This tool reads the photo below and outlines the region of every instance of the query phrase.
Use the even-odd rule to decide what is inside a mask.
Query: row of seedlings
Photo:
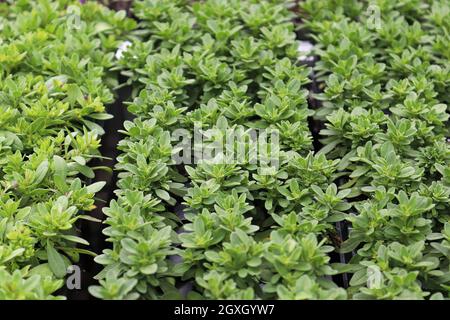
[[[355,212],[346,219],[352,224],[349,237],[342,247],[342,252],[353,252],[353,258],[338,270],[353,273],[348,291],[350,299],[440,299],[449,297],[450,283],[449,259],[450,255],[450,158],[449,133],[450,37],[450,3],[446,1],[357,1],[307,0],[301,4],[302,16],[316,43],[316,53],[321,60],[314,66],[322,85],[322,93],[315,95],[323,104],[315,117],[325,123],[321,132],[323,147],[320,153],[332,159],[342,158],[337,167],[344,180],[341,188],[350,190]]]
[[[94,194],[102,188],[104,182],[88,183],[88,179],[93,178],[95,169],[88,166],[91,159],[100,157],[99,148],[103,130],[95,121],[109,118],[104,105],[112,102],[114,98],[110,89],[117,84],[112,73],[107,70],[113,66],[115,48],[122,31],[133,28],[135,22],[125,18],[124,13],[115,13],[95,3],[81,4],[77,1],[62,0],[58,1],[40,0],[36,1],[17,1],[0,4],[0,299],[61,299],[65,297],[54,292],[63,287],[66,270],[73,272],[80,254],[93,254],[86,249],[88,242],[77,235],[77,221],[81,219],[91,220],[88,212],[94,208]]]
[[[103,231],[113,246],[95,259],[105,267],[97,277],[101,285],[90,287],[91,294],[101,299],[158,299],[162,298],[251,299],[337,299],[346,297],[346,292],[331,281],[331,276],[337,273],[330,264],[330,252],[334,250],[330,238],[335,234],[333,223],[342,220],[350,206],[345,200],[351,190],[338,191],[335,183],[338,160],[327,160],[324,155],[314,155],[307,119],[313,112],[308,109],[306,84],[311,70],[297,63],[298,49],[289,1],[211,0],[196,2],[181,0],[134,1],[133,11],[140,21],[135,34],[138,39],[127,48],[119,64],[135,90],[136,97],[127,108],[137,118],[124,123],[126,138],[120,142],[118,196],[105,211],[107,228]],[[254,141],[255,130],[263,136],[265,132],[279,142],[265,144]],[[242,158],[229,158],[236,150],[244,150]],[[232,134],[238,137],[233,143],[223,144]],[[191,142],[200,137],[201,143]]]

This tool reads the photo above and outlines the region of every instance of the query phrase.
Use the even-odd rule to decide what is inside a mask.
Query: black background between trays
[[[116,159],[120,152],[117,148],[119,141],[123,139],[124,135],[118,131],[122,130],[124,121],[133,117],[128,111],[123,102],[129,101],[131,94],[131,87],[123,87],[116,92],[116,101],[112,104],[107,106],[107,112],[115,117],[109,120],[100,122],[105,132],[101,139],[102,143],[100,149],[101,155],[109,159],[95,159],[91,162],[91,166],[106,166],[113,169],[117,161]],[[110,201],[117,198],[115,194],[118,171],[108,172],[98,169],[92,183],[102,181],[107,182],[102,190],[96,194],[96,208],[88,214],[103,221],[105,217],[103,212],[103,208],[108,206]],[[94,278],[97,273],[101,271],[102,266],[94,262],[93,257],[86,255],[81,255],[78,265],[80,266],[82,280],[81,289],[67,290],[66,294],[69,299],[84,300],[93,298],[88,292],[88,287],[97,283]],[[105,241],[106,237],[103,235],[102,231],[105,225],[103,224],[80,219],[78,227],[82,237],[90,243],[90,250],[99,254],[105,249],[112,245]],[[122,83],[127,80],[119,75],[120,82]]]

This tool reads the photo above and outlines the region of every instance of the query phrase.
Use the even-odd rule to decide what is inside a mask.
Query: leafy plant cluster
[[[343,244],[342,251],[355,254],[349,264],[337,269],[353,273],[348,291],[350,297],[358,299],[397,299],[448,298],[450,286],[449,252],[450,172],[449,118],[450,52],[450,6],[448,1],[356,1],[308,0],[301,4],[306,26],[316,43],[316,52],[320,59],[315,68],[323,91],[315,96],[322,104],[314,116],[325,123],[321,132],[323,147],[320,153],[334,159],[341,158],[336,171],[342,174],[340,188],[351,191],[349,195],[353,200],[354,212],[346,218],[351,224],[349,239]]]
[[[0,3],[0,299],[51,299],[64,297],[52,295],[62,286],[67,267],[78,260],[80,254],[92,252],[76,245],[88,245],[87,241],[78,236],[76,225],[79,219],[94,220],[86,213],[94,208],[94,194],[104,186],[103,182],[90,184],[89,179],[94,177],[94,169],[89,166],[90,159],[99,157],[100,138],[104,131],[97,121],[111,118],[105,111],[105,105],[113,101],[112,87],[118,84],[116,78],[109,70],[114,62],[114,51],[118,44],[123,32],[134,27],[135,22],[126,18],[123,12],[115,13],[93,2],[81,5],[79,1],[52,1],[48,0],[28,1],[20,0]]]
[[[128,84],[133,92],[128,108],[135,118],[124,123],[124,138],[119,144],[117,196],[104,211],[107,218],[104,233],[112,245],[94,260],[105,267],[97,277],[99,284],[88,289],[93,296],[104,299],[204,298],[209,299],[434,299],[450,298],[450,134],[449,117],[450,3],[446,0],[306,0],[300,3],[301,26],[295,25],[297,8],[288,0],[139,0],[132,2],[135,20],[126,18],[124,12],[113,12],[94,2],[63,0],[17,0],[0,4],[0,299],[64,299],[60,292],[68,266],[78,261],[80,254],[92,254],[77,229],[78,220],[95,220],[87,213],[94,208],[95,195],[105,184],[89,182],[101,167],[92,167],[90,160],[102,157],[99,151],[103,120],[111,119],[104,106],[114,101],[114,90]],[[312,36],[318,61],[312,69],[300,63],[296,28]],[[279,134],[279,142],[269,145],[275,164],[253,139],[254,131]],[[309,122],[321,123],[320,140],[323,149],[315,153]],[[336,222],[349,224],[349,238],[340,244],[335,229]],[[332,279],[339,273],[351,273],[350,288],[340,288]],[[331,263],[335,249],[353,256],[348,263]],[[221,153],[213,148],[234,135],[237,139]],[[311,75],[319,82],[319,93],[308,91]],[[307,106],[312,97],[321,103],[315,111]],[[245,151],[240,159],[230,158],[228,151]],[[118,71],[128,80],[118,85]],[[204,145],[192,144],[200,134]]]
[[[180,0],[134,1],[133,13],[140,19],[139,28],[134,31],[135,40],[123,54],[118,67],[133,85],[135,98],[127,107],[137,118],[124,124],[126,137],[118,144],[122,153],[118,160],[119,179],[117,197],[105,211],[107,228],[103,231],[113,246],[95,259],[105,269],[97,276],[101,285],[91,287],[90,292],[97,298],[112,299],[198,298],[231,299],[276,298],[287,299],[346,299],[346,292],[331,281],[331,276],[338,272],[330,265],[330,252],[334,250],[330,238],[335,234],[334,223],[343,219],[350,206],[345,200],[352,190],[338,190],[333,182],[337,177],[338,160],[329,160],[312,152],[312,139],[307,120],[314,112],[308,108],[306,84],[311,70],[297,63],[298,45],[288,1],[212,0],[195,2]],[[249,151],[241,162],[223,161],[226,155],[220,153],[214,158],[191,164],[175,164],[173,155],[183,152],[175,133],[182,128],[193,137],[196,126],[207,141],[220,141],[233,132],[244,138],[232,148],[250,150],[255,146],[248,137],[250,129],[279,130],[280,142],[277,151],[279,166],[259,165],[251,161]],[[196,148],[189,144],[186,150],[193,159]],[[208,129],[215,129],[216,134],[210,135]]]

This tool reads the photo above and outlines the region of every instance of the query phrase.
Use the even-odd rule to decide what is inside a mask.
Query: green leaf
[[[89,242],[84,239],[81,238],[76,236],[70,235],[61,235],[61,238],[65,239],[69,241],[85,245],[89,245]]]
[[[366,283],[367,281],[367,270],[365,269],[361,269],[354,274],[350,281],[350,285],[353,286],[358,286]]]
[[[80,165],[84,166],[85,164],[86,166],[86,162],[85,158],[84,158],[81,156],[76,156],[72,158],[74,159],[73,160]]]
[[[156,189],[155,192],[158,197],[164,200],[169,201],[171,197],[170,196],[168,192],[164,190],[160,189]]]
[[[79,85],[73,84],[67,84],[67,101],[72,105],[74,105],[76,101],[77,102],[81,104],[83,104],[84,100],[84,97],[82,92],[78,86]]]
[[[75,164],[75,169],[79,171],[82,174],[88,178],[92,178],[91,179],[95,177],[95,174],[91,167],[85,166],[84,166],[77,164]]]
[[[63,176],[65,177],[67,173],[67,166],[65,160],[61,157],[57,155],[56,154],[53,158],[55,174],[58,175]]]
[[[86,187],[87,191],[90,193],[96,194],[98,192],[106,185],[106,182],[104,181],[100,181]]]
[[[62,157],[55,155],[53,158],[54,172],[55,170],[54,178],[54,182],[58,189],[62,192],[66,192],[68,189],[67,180],[66,182],[67,174],[67,165],[65,161]]]
[[[341,245],[339,252],[342,253],[347,253],[352,251],[358,247],[361,242],[361,240],[353,238],[351,238],[347,240]]]
[[[65,277],[65,276],[67,272],[66,266],[63,258],[61,254],[57,252],[53,246],[52,242],[49,240],[47,240],[47,252],[48,262],[51,270],[52,270],[56,277],[61,278]]]
[[[90,114],[89,117],[93,119],[100,120],[108,120],[113,118],[113,115],[111,115],[107,113],[93,113],[95,114]]]
[[[79,215],[78,218],[84,220],[95,222],[101,223],[102,221],[98,219],[88,215]]]
[[[46,160],[44,160],[38,167],[36,170],[35,174],[35,178],[33,182],[36,184],[38,184],[43,181],[48,171],[49,167],[49,162]]]
[[[105,133],[104,129],[101,126],[94,122],[84,119],[83,120],[83,124],[88,128],[94,132],[98,135],[104,135]]]
[[[152,264],[144,267],[141,267],[139,270],[144,274],[148,275],[153,274],[157,272],[158,267],[156,263]]]

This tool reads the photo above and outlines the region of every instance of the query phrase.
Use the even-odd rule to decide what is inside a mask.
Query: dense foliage
[[[450,220],[450,162],[449,127],[450,43],[450,5],[448,1],[354,1],[310,0],[301,4],[306,19],[305,24],[317,44],[317,53],[320,59],[315,68],[319,80],[323,81],[323,92],[315,96],[323,102],[315,117],[326,122],[321,132],[323,147],[321,153],[333,158],[342,158],[337,169],[344,174],[341,188],[350,188],[354,208],[351,215],[346,218],[352,225],[349,238],[342,246],[344,252],[353,251],[354,255],[349,264],[342,268],[353,273],[348,292],[352,298],[385,299],[405,298],[412,299],[448,297],[450,286],[449,252]]]
[[[108,246],[94,260],[104,268],[96,277],[99,283],[89,288],[92,297],[107,299],[450,299],[450,94],[450,0],[201,0],[135,0],[128,19],[124,11],[114,12],[93,1],[57,0],[9,0],[0,3],[0,299],[65,299],[62,290],[69,266],[78,262],[81,253],[95,256],[78,230],[81,220],[94,220],[88,213],[95,208],[95,195],[105,183],[92,181],[96,170],[111,168],[93,167],[91,159],[102,159],[99,149],[105,130],[103,121],[111,118],[105,106],[115,101],[117,88],[126,87],[132,92],[126,105],[133,119],[124,123],[115,170],[118,174],[116,196],[104,210]],[[309,59],[304,59],[300,39],[309,39],[315,44]]]
[[[113,64],[113,51],[118,45],[117,38],[123,30],[133,28],[134,22],[125,18],[124,12],[116,13],[94,3],[80,6],[78,1],[19,1],[0,4],[0,299],[38,299],[53,298],[52,293],[62,286],[67,267],[79,259],[79,254],[90,252],[75,245],[88,245],[87,241],[77,236],[76,223],[78,219],[92,219],[86,212],[94,209],[94,194],[102,188],[103,183],[88,184],[88,178],[93,178],[95,169],[88,166],[90,159],[101,156],[98,150],[103,129],[95,121],[109,118],[104,105],[113,101],[113,95],[110,89],[118,81],[107,71]]]
[[[99,277],[101,286],[92,287],[90,291],[94,296],[106,299],[180,297],[187,289],[189,298],[241,299],[264,298],[294,299],[299,298],[346,298],[345,290],[338,288],[330,279],[336,272],[330,265],[329,252],[334,250],[329,239],[334,232],[333,222],[341,220],[349,205],[344,202],[348,190],[338,191],[334,184],[337,161],[329,161],[322,155],[312,154],[312,139],[307,120],[313,112],[308,107],[306,86],[310,69],[297,63],[298,45],[291,20],[293,16],[283,1],[268,1],[214,0],[199,2],[160,0],[162,1],[134,1],[134,13],[140,20],[139,37],[124,54],[119,66],[135,87],[140,83],[141,90],[127,108],[136,116],[134,121],[125,123],[126,138],[120,143],[118,197],[105,212],[107,216],[105,233],[114,246],[95,259],[106,267]],[[226,161],[225,152],[192,164],[175,164],[172,155],[179,152],[174,134],[181,128],[193,137],[197,125],[208,142],[219,141],[236,132],[242,140],[232,148],[244,148],[247,152],[241,161]],[[277,129],[279,134],[278,166],[255,164],[250,156],[253,143],[246,137],[250,129]],[[194,154],[198,149],[189,144],[183,151]],[[208,134],[211,128],[216,134]]]

